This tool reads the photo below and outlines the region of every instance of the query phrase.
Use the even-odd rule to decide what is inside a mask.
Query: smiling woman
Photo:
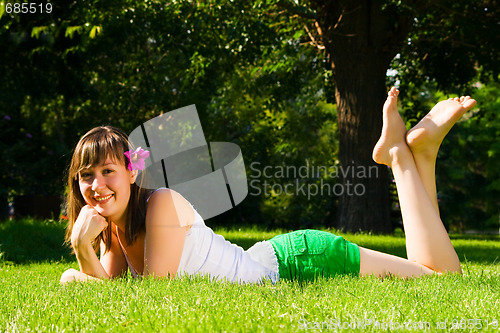
[[[151,192],[134,184],[137,176],[137,170],[130,171],[125,166],[127,159],[124,153],[129,150],[127,135],[116,128],[106,126],[93,129],[83,136],[75,149],[69,170],[68,179],[69,190],[67,198],[67,207],[69,222],[65,240],[72,245],[73,228],[80,214],[83,207],[87,205],[100,215],[108,217],[115,224],[120,224],[121,230],[127,230],[125,237],[128,242],[133,242],[136,234],[144,228],[144,222],[146,211],[145,200]],[[92,240],[93,246],[96,250],[102,241],[106,249],[110,249],[112,238],[112,225],[110,224]],[[134,210],[128,210],[129,202],[134,205]],[[130,224],[131,220],[138,221]],[[81,222],[76,225],[81,226]]]
[[[130,185],[134,183],[137,176],[137,171],[130,172],[122,167],[122,163],[118,164],[108,157],[105,161],[93,167],[87,168],[80,171],[79,189],[84,197],[86,203],[92,206],[101,216],[106,216],[116,224],[120,226],[125,226],[126,215],[127,213],[128,199],[130,195]]]
[[[133,276],[149,275],[172,278],[183,275],[207,275],[212,278],[242,283],[254,283],[268,279],[276,283],[279,279],[298,280],[314,280],[320,276],[350,275],[359,276],[373,275],[377,276],[394,275],[404,277],[412,277],[438,273],[461,273],[460,263],[439,215],[435,185],[434,168],[439,147],[446,134],[460,117],[476,103],[469,96],[439,102],[421,122],[408,132],[397,110],[398,91],[393,87],[389,92],[383,111],[384,124],[380,138],[373,151],[374,161],[392,167],[397,186],[405,230],[408,260],[363,248],[331,233],[314,230],[301,230],[277,236],[267,241],[258,242],[246,251],[213,232],[189,202],[175,191],[164,188],[152,192],[137,185],[138,168],[144,168],[143,160],[149,154],[142,149],[130,150],[127,136],[120,130],[109,126],[95,128],[82,137],[74,152],[69,172],[69,192],[67,200],[69,219],[66,240],[73,247],[81,270],[68,270],[62,274],[61,283],[76,280],[101,279],[123,276],[129,268]],[[100,245],[100,259],[95,253]],[[141,177],[145,176],[148,170],[142,170]]]

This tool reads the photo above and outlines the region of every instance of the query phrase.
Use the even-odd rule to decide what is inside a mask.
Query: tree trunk
[[[363,231],[371,231],[383,233],[391,231],[388,170],[386,166],[376,165],[372,159],[372,150],[380,135],[382,124],[382,108],[388,88],[386,84],[386,73],[391,61],[401,48],[401,43],[408,34],[411,20],[398,15],[394,7],[387,6],[383,11],[381,1],[359,0],[331,1],[311,1],[316,10],[318,32],[321,36],[333,70],[338,116],[339,140],[339,157],[341,164],[340,181],[344,189],[339,201],[337,228],[352,232]]]
[[[362,231],[387,232],[393,231],[390,219],[389,183],[387,166],[376,165],[372,158],[372,150],[380,135],[382,124],[381,110],[386,93],[385,88],[385,69],[374,65],[370,59],[365,59],[364,63],[360,63],[351,70],[336,70],[335,83],[338,118],[339,138],[339,158],[342,169],[340,182],[343,186],[344,192],[339,201],[337,228],[352,232]]]

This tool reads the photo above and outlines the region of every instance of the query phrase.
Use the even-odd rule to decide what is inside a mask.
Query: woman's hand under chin
[[[81,210],[72,230],[71,243],[74,248],[78,247],[82,245],[90,245],[96,238],[108,225],[108,223],[105,218],[98,213],[92,206],[86,204]]]

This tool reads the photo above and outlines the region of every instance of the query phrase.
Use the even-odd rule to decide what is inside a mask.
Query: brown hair
[[[93,167],[97,165],[108,157],[112,158],[116,162],[128,163],[124,154],[129,148],[128,136],[120,129],[110,126],[101,126],[92,129],[83,136],[78,143],[74,151],[68,171],[68,190],[66,204],[66,209],[69,221],[66,233],[65,240],[67,244],[71,244],[71,236],[74,224],[81,210],[86,204],[79,187],[79,175],[80,171],[86,168]],[[145,230],[145,220],[147,205],[147,199],[151,191],[142,188],[135,183],[131,185],[131,193],[128,205],[128,213],[126,221],[125,239],[128,244],[133,243],[140,232]],[[98,249],[102,240],[105,244],[106,252],[111,248],[111,224],[109,224],[93,242],[94,251]],[[144,175],[144,169],[141,173],[141,180]]]

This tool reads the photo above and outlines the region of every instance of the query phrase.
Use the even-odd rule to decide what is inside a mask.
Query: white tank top
[[[194,209],[195,215],[194,223],[187,232],[183,250],[177,273],[179,276],[186,275],[207,275],[219,280],[227,280],[232,282],[249,283],[261,282],[263,279],[268,278],[275,284],[279,278],[278,264],[275,252],[271,244],[265,241],[259,242],[254,245],[246,251],[239,246],[225,240],[223,236],[214,233],[210,228],[206,226],[201,216]]]
[[[223,236],[214,233],[211,228],[207,227],[198,212],[193,208],[195,217],[192,226],[186,233],[184,245],[180,261],[177,272],[177,276],[181,276],[186,275],[193,276],[197,275],[208,276],[218,280],[227,280],[231,282],[246,283],[256,283],[261,282],[266,278],[270,279],[272,283],[276,283],[279,279],[279,270],[277,258],[274,249],[270,243],[266,241],[262,241],[255,244],[246,251],[239,246],[225,240]],[[133,277],[138,277],[136,270],[132,267],[121,242],[118,237],[119,243]]]

